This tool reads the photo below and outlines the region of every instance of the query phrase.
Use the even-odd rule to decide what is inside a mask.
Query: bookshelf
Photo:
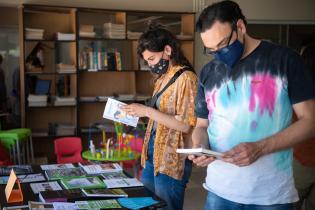
[[[153,92],[153,79],[151,74],[138,58],[136,52],[138,39],[149,20],[155,20],[167,26],[176,36],[186,57],[194,65],[194,27],[195,17],[194,13],[139,11],[129,11],[63,7],[32,5],[25,5],[19,10],[21,37],[21,74],[22,100],[22,125],[30,128],[39,135],[35,138],[35,156],[45,149],[49,160],[55,160],[51,140],[59,136],[54,132],[47,132],[53,129],[55,124],[73,125],[75,129],[75,135],[82,137],[84,148],[88,146],[89,129],[95,144],[101,143],[101,132],[95,129],[95,123],[105,122],[102,116],[107,97],[114,97],[127,103],[134,102],[143,103]],[[29,78],[36,78],[42,80],[51,80],[48,105],[38,107],[30,107],[28,100],[29,94],[34,92],[34,85],[29,85]],[[40,68],[30,66],[26,59],[39,42],[43,51],[44,66]],[[54,99],[61,96],[65,96],[75,98],[75,103],[71,105],[65,105],[55,106]],[[65,64],[67,70],[69,65],[76,67],[74,71],[58,71],[57,64]],[[66,34],[63,40],[56,39],[56,32]],[[110,125],[106,136],[113,136],[113,129]],[[44,32],[43,37],[39,35],[42,28]],[[35,32],[31,29],[41,29]],[[36,35],[30,38],[30,33]],[[45,131],[49,135],[44,135]],[[114,123],[107,122],[109,125]]]

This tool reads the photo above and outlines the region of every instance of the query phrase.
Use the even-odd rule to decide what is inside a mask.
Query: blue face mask
[[[215,53],[214,54],[215,59],[220,60],[231,68],[235,65],[237,61],[239,61],[243,53],[244,49],[244,46],[238,39],[231,44],[230,45],[219,50]]]

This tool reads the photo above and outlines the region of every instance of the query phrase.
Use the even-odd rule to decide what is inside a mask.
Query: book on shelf
[[[31,107],[43,107],[47,106],[47,104],[48,96],[46,95],[39,95],[29,94],[27,99],[28,101],[28,106]]]
[[[69,178],[84,177],[86,176],[86,174],[82,168],[78,167],[75,168],[59,169],[48,170],[44,172],[48,180],[57,180],[65,178]]]
[[[113,199],[108,199],[110,200],[98,200],[80,201],[75,201],[75,205],[76,204],[78,209],[112,209],[121,208],[121,207],[117,201]]]
[[[56,35],[57,40],[71,41],[75,40],[75,34],[73,33],[65,33],[57,32]]]
[[[58,75],[57,88],[57,90],[56,95],[59,96],[70,96],[71,88],[70,89],[71,85],[71,76],[69,75]]]
[[[35,129],[37,130],[32,130],[32,137],[47,137],[49,134],[48,130],[42,129]]]
[[[76,200],[79,200],[84,199],[85,195],[83,194],[81,190],[77,189],[62,189],[64,190],[52,191],[43,191],[39,192],[39,198],[41,202],[53,203],[54,202],[72,202]]]
[[[111,49],[97,48],[95,44],[93,43],[83,49],[79,54],[79,67],[81,70],[96,71],[104,70],[121,71],[122,69],[122,65],[121,52],[117,49]]]
[[[136,117],[129,115],[123,111],[122,111],[120,107],[126,104],[117,100],[109,98],[106,104],[103,115],[103,118],[109,119],[114,121],[118,122],[135,127],[136,127],[138,123],[139,117]]]
[[[54,99],[54,106],[72,106],[76,105],[76,97],[64,96],[56,96]]]
[[[12,165],[10,166],[4,166],[0,167],[0,176],[9,176],[11,172],[12,168],[13,169],[16,175],[27,174],[33,173],[33,170],[31,165]]]
[[[94,31],[94,26],[92,25],[81,24],[79,30],[79,36],[85,38],[83,37],[88,38],[93,38],[97,35],[96,34]]]
[[[64,169],[68,169],[75,168],[75,167],[72,163],[68,163],[66,164],[54,164],[40,165],[41,169],[44,170],[51,170]]]
[[[135,100],[135,94],[118,94],[117,100],[122,101],[131,101]]]
[[[127,175],[125,175],[122,171],[120,172],[114,172],[102,174],[100,175],[102,176],[104,180],[117,179],[124,179],[128,178]]]
[[[107,188],[122,188],[135,187],[139,187],[144,185],[137,179],[135,178],[124,178],[122,179],[104,179],[103,181],[105,184]]]
[[[94,102],[98,101],[97,98],[98,97],[92,96],[81,96],[80,98],[80,102]]]
[[[54,182],[47,182],[35,183],[31,183],[30,186],[32,190],[35,193],[33,194],[37,194],[42,191],[53,191],[62,190],[61,186],[59,185],[57,181],[52,181]]]
[[[76,71],[76,66],[73,64],[69,64],[59,63],[57,64],[56,65],[56,69],[57,73],[75,73]]]
[[[17,178],[19,179],[20,183],[28,183],[33,182],[46,181],[45,177],[40,173],[35,173],[37,174],[32,174],[18,175]],[[1,177],[0,178],[0,184],[7,184],[9,176],[3,176]]]
[[[98,174],[114,172],[118,172],[123,170],[121,166],[117,163],[103,163],[97,164],[89,163],[85,164],[83,163],[79,163],[79,166],[83,168],[84,171],[88,174]]]
[[[68,124],[62,124],[58,123],[57,125],[56,123],[55,130],[55,135],[58,136],[70,136],[75,135],[75,133],[76,127],[74,125]]]
[[[178,153],[190,155],[202,156],[203,155],[210,156],[218,158],[221,158],[223,154],[222,153],[207,149],[203,148],[193,148],[189,149],[177,149],[176,152]]]
[[[129,31],[128,29],[127,34],[127,38],[130,39],[139,39],[141,35],[143,32],[137,32]]]
[[[113,189],[101,188],[99,189],[82,189],[82,192],[88,197],[128,197],[128,194],[124,191],[121,189]]]
[[[25,28],[25,38],[28,39],[35,39],[42,40],[44,35],[44,29],[29,28]]]
[[[115,24],[110,22],[108,23],[104,23],[103,26],[103,35],[105,38],[116,39],[125,39],[126,35],[125,30],[125,25],[123,24]]]
[[[90,177],[72,178],[67,178],[61,179],[61,184],[67,189],[79,189],[77,188],[83,189],[100,188],[104,188],[106,187],[102,180],[96,176],[94,177]]]

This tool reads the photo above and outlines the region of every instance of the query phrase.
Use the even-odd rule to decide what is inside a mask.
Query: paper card
[[[103,118],[109,119],[114,121],[118,122],[135,127],[136,127],[139,119],[139,117],[135,117],[127,114],[119,108],[123,105],[127,105],[126,104],[111,98],[108,98],[103,115]]]
[[[13,169],[12,168],[10,175],[5,189],[6,199],[8,203],[19,202],[23,201],[23,194],[21,188],[20,183]],[[18,188],[14,189],[15,185]]]

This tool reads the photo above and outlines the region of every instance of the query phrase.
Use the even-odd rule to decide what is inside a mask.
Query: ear
[[[241,19],[239,19],[236,24],[236,25],[238,32],[239,32],[244,35],[245,35],[247,30],[246,31],[246,26],[243,20]]]
[[[171,46],[167,45],[164,47],[164,51],[167,56],[171,56],[172,52],[172,50]]]

